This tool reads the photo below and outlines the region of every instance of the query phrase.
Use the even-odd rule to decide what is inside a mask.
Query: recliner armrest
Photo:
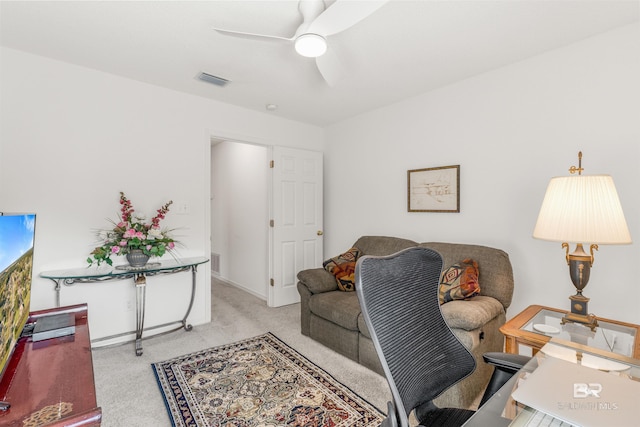
[[[323,268],[314,268],[300,271],[297,276],[299,283],[307,287],[312,294],[327,292],[338,290],[337,282],[334,275]]]

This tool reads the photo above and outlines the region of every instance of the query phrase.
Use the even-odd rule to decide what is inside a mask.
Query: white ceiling
[[[328,38],[330,48],[340,59],[347,74],[333,87],[329,87],[318,72],[314,60],[297,55],[291,45],[225,36],[214,31],[213,27],[291,37],[301,22],[296,1],[234,1],[77,1],[0,1],[0,41],[2,45],[172,89],[264,112],[266,103],[278,104],[279,108],[271,114],[322,126],[447,85],[452,83],[639,20],[639,2],[610,0],[498,0],[393,0],[353,27]],[[224,88],[202,82],[195,77],[202,71],[231,80]]]

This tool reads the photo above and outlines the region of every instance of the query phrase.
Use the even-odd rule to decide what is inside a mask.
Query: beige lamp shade
[[[630,244],[632,241],[612,177],[608,175],[580,175],[552,178],[548,186],[538,217],[533,234],[533,238],[561,242],[603,244]]]

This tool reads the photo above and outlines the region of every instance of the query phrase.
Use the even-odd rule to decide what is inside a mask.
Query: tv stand
[[[0,411],[0,425],[16,426],[45,424],[49,427],[71,426],[99,426],[102,418],[101,408],[97,407],[86,304],[31,312],[28,320],[29,324],[40,317],[56,314],[73,313],[75,317],[76,334],[35,342],[28,336],[19,339],[0,383],[0,400],[11,405],[5,410]]]

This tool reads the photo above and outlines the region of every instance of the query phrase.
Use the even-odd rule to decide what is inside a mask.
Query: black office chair
[[[393,396],[393,402],[388,402],[388,414],[382,425],[386,427],[408,427],[408,416],[414,409],[417,420],[424,426],[461,426],[475,411],[455,408],[438,408],[432,401],[447,389],[473,372],[476,366],[474,357],[456,337],[446,323],[441,313],[438,297],[439,281],[443,263],[440,254],[428,248],[414,247],[386,257],[363,256],[358,262],[356,268],[356,290],[364,318],[381,362]],[[483,403],[529,359],[521,356],[498,353],[487,353],[485,361],[495,365],[496,369],[481,403]]]

